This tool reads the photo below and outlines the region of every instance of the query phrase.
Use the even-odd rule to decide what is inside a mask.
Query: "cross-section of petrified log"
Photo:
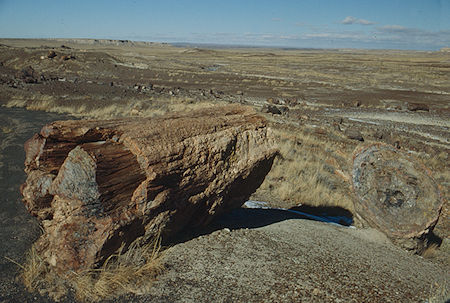
[[[148,119],[138,118],[101,121],[60,121],[43,127],[40,133],[31,138],[25,145],[26,153],[25,167],[28,177],[22,188],[25,203],[30,212],[42,221],[44,232],[37,244],[38,249],[47,261],[60,273],[88,269],[98,265],[122,245],[128,245],[137,238],[149,239],[158,233],[167,238],[185,228],[206,224],[217,214],[227,209],[239,207],[261,183],[271,167],[275,153],[272,139],[263,119],[252,110],[241,106],[226,106],[183,114]]]
[[[361,148],[355,152],[353,163],[353,186],[356,194],[355,211],[360,216],[372,226],[380,230],[392,239],[408,239],[417,238],[431,230],[437,222],[443,203],[439,188],[428,170],[416,160],[404,153],[390,146],[382,144],[375,144]]]

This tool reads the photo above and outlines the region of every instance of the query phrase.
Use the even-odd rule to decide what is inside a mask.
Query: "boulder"
[[[433,179],[430,171],[416,159],[405,153],[387,144],[378,143],[359,148],[354,152],[352,179],[354,192],[356,197],[355,204],[355,210],[358,218],[384,233],[395,242],[409,249],[417,249],[415,240],[421,238],[430,233],[438,220],[443,204],[443,200],[439,186]]]
[[[60,121],[44,126],[41,131],[26,142],[25,170],[28,176],[21,188],[24,202],[28,210],[42,222],[44,233],[36,244],[37,252],[61,275],[71,271],[78,272],[98,266],[122,246],[126,248],[133,242],[143,244],[160,235],[165,240],[169,240],[183,230],[208,224],[216,215],[233,208],[240,207],[259,186],[270,169],[276,152],[270,130],[266,126],[265,120],[249,108],[235,105],[230,105],[181,114],[173,114],[157,118],[130,118],[110,120]]]

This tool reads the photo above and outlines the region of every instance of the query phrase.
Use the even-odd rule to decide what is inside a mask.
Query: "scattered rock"
[[[332,125],[335,130],[340,132],[342,131],[340,126],[341,124],[335,121],[334,121]]]
[[[421,103],[408,103],[407,109],[410,111],[424,111],[429,112],[429,106],[427,104]]]
[[[283,115],[287,114],[289,112],[289,108],[286,106],[282,106],[278,107],[278,108]]]
[[[384,131],[380,130],[378,130],[373,133],[373,137],[378,140],[386,139],[387,137],[387,136]]]
[[[276,98],[274,98],[270,97],[272,98],[267,98],[267,102],[270,104],[272,104],[276,105],[280,104],[279,100]]]
[[[286,98],[285,100],[285,104],[292,107],[297,105],[298,103],[298,99],[294,97],[290,98]]]
[[[65,55],[61,57],[61,60],[65,61],[70,60],[76,59],[75,56],[71,55]]]
[[[344,133],[346,137],[353,140],[357,140],[363,142],[364,140],[363,136],[362,135],[359,130],[352,128],[348,128]]]
[[[175,114],[153,119],[134,117],[129,119],[72,121],[59,121],[43,127],[40,133],[28,140],[25,146],[26,152],[25,169],[28,176],[21,189],[27,209],[40,220],[45,220],[44,233],[36,244],[39,253],[60,276],[70,271],[80,272],[99,265],[124,244],[126,249],[134,240],[144,244],[160,234],[166,242],[182,230],[207,224],[217,215],[228,209],[240,207],[259,186],[270,169],[276,153],[273,141],[264,119],[248,108],[234,105],[180,114]]]
[[[264,105],[262,109],[262,112],[265,113],[269,113],[277,115],[281,115],[282,113],[280,109],[276,106],[272,105]]]
[[[56,52],[52,50],[50,51],[49,52],[47,56],[47,58],[53,59],[53,58],[57,56]]]
[[[23,80],[26,83],[37,83],[38,81],[38,76],[34,69],[30,66],[24,68],[23,69],[16,73],[16,78]]]

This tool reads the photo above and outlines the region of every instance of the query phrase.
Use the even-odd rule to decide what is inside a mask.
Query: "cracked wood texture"
[[[42,222],[44,233],[36,244],[38,251],[51,266],[61,275],[70,271],[78,272],[98,266],[122,245],[126,247],[138,239],[143,244],[159,234],[166,240],[185,229],[207,224],[218,214],[232,208],[240,207],[259,186],[271,168],[276,151],[272,137],[264,119],[247,107],[231,105],[181,114],[173,114],[156,118],[131,118],[111,120],[88,120],[58,121],[45,126],[25,144],[26,153],[25,170],[28,176],[21,188],[24,202],[28,210]]]
[[[430,171],[416,159],[405,153],[386,144],[377,143],[360,148],[355,151],[353,162],[353,186],[356,196],[355,207],[356,213],[372,226],[383,232],[393,240],[406,248],[409,242],[401,243],[402,239],[416,239],[430,232],[434,227],[439,217],[444,202],[439,186],[434,180]]]

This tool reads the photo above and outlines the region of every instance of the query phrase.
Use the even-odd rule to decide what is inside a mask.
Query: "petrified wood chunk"
[[[144,242],[159,233],[166,239],[183,229],[208,223],[214,216],[227,209],[241,206],[262,182],[271,167],[276,152],[264,119],[250,109],[239,106],[226,106],[183,114],[148,119],[144,118],[121,119],[102,121],[59,121],[46,126],[25,144],[26,153],[25,170],[29,176],[22,187],[24,202],[30,212],[42,221],[44,232],[36,245],[46,261],[60,273],[88,269],[100,264],[122,245],[126,246],[139,237]]]
[[[437,222],[443,202],[439,188],[428,170],[416,160],[389,145],[381,144],[373,144],[356,151],[353,162],[353,187],[356,194],[355,212],[372,226],[380,230],[392,239],[417,238],[429,232]]]

